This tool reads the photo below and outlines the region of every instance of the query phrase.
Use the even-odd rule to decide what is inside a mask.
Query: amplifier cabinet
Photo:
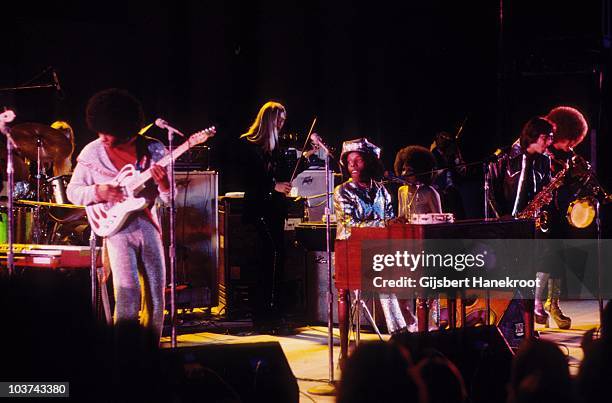
[[[257,278],[259,263],[258,242],[258,236],[253,226],[242,222],[243,198],[223,196],[219,198],[219,261],[217,273],[219,304],[224,310],[225,315],[232,319],[248,317],[252,310],[252,292],[257,283]],[[296,245],[295,238],[295,231],[286,226],[285,235],[285,261],[280,296],[284,311],[287,315],[296,316],[304,315],[306,307],[305,272],[305,255],[304,250]]]
[[[253,226],[242,224],[243,198],[222,196],[219,200],[219,252],[219,262],[217,272],[219,304],[224,310],[225,315],[229,318],[245,317],[250,312],[250,289],[255,285],[258,261],[257,252],[257,235]]]
[[[326,207],[325,190],[326,179],[325,176],[325,170],[309,169],[302,172],[293,180],[292,185],[296,192],[295,196],[305,197],[307,201],[305,211],[307,214],[306,221],[321,221]],[[334,183],[336,176],[331,172],[329,179],[329,187],[327,192],[329,195],[330,204],[332,207],[332,215],[333,213],[333,197]]]
[[[179,304],[191,307],[210,307],[218,305],[217,279],[218,251],[218,218],[217,214],[218,184],[218,174],[214,171],[193,171],[189,172],[175,172],[176,187],[177,191],[175,196],[176,216],[175,226],[176,230],[176,284],[188,286],[183,296],[178,296]],[[169,247],[170,243],[169,234],[169,208],[164,208],[162,212],[162,223],[164,230],[164,243],[167,247],[166,253],[167,271],[167,284],[170,280]]]

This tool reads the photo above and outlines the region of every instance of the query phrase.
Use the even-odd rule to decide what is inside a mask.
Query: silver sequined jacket
[[[373,182],[370,189],[361,188],[350,179],[334,189],[334,207],[337,223],[337,232],[336,239],[343,240],[350,237],[352,227],[384,227],[387,220],[391,219],[395,217],[390,195],[381,182]]]

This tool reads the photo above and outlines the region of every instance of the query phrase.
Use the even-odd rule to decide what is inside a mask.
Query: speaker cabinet
[[[502,291],[497,291],[492,294],[490,301],[491,314],[490,319],[490,323],[496,325],[499,329],[508,345],[512,348],[518,348],[521,343],[525,338],[525,325],[523,313],[526,311],[521,296],[517,293]],[[486,322],[486,300],[483,295],[471,296],[468,294],[465,299],[466,322],[465,327],[483,326]],[[457,308],[456,315],[458,327],[464,327],[461,316],[461,305],[465,302],[457,298]],[[441,298],[441,309],[446,310],[446,299]],[[448,316],[447,312],[442,316]]]
[[[307,307],[309,321],[320,324],[328,322],[328,301],[327,296],[329,283],[328,278],[327,253],[322,251],[311,251],[307,253]],[[338,323],[337,301],[338,299],[336,286],[332,285],[333,297],[333,313],[334,323]],[[332,256],[332,274],[333,272],[333,254]]]
[[[252,291],[256,284],[259,259],[257,233],[253,226],[242,222],[243,196],[234,197],[222,196],[219,200],[219,258],[217,274],[218,284],[219,305],[224,307],[226,317],[234,319],[248,317],[252,309]],[[296,316],[302,316],[306,308],[305,271],[305,253],[301,247],[296,246],[295,237],[295,231],[286,226],[284,234],[285,240],[285,254],[284,271],[280,297],[285,313]]]
[[[177,192],[175,196],[176,216],[175,226],[176,230],[176,281],[178,285],[185,285],[178,294],[178,304],[193,307],[207,307],[216,306],[218,302],[216,271],[218,260],[218,225],[217,210],[218,188],[218,174],[213,171],[196,171],[192,172],[176,172],[175,176]],[[170,243],[169,234],[169,209],[162,209],[162,223],[164,230],[164,245],[169,246],[166,251],[167,275],[168,284],[170,277],[169,272],[170,268],[168,251]]]

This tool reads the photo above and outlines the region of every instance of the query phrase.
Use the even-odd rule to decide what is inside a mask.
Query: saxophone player
[[[543,204],[548,204],[552,198],[545,192],[540,193],[551,181],[551,161],[546,151],[553,141],[555,126],[551,121],[543,117],[534,117],[525,124],[518,139],[507,152],[502,153],[489,167],[489,178],[490,182],[489,203],[496,216],[519,216],[536,196],[541,199]],[[526,327],[533,329],[533,319],[534,315],[537,323],[546,323],[547,318],[544,311],[541,297],[543,292],[544,284],[548,278],[548,274],[537,271],[536,276],[539,280],[540,287],[536,287],[534,304],[524,299],[526,316],[525,321]]]
[[[489,165],[489,203],[496,217],[509,216],[517,216],[551,179],[551,162],[549,156],[544,153],[552,142],[555,125],[547,119],[542,117],[534,117],[525,124],[517,141],[511,146],[509,150],[499,155],[497,159]]]

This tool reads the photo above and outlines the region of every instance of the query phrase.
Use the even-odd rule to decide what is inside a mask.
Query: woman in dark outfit
[[[271,331],[276,333],[286,327],[282,322],[282,308],[280,298],[280,283],[283,277],[284,249],[284,227],[288,209],[286,196],[291,191],[291,183],[279,180],[280,174],[278,167],[281,156],[278,143],[278,137],[286,119],[286,110],[282,104],[275,102],[268,102],[261,107],[255,120],[247,132],[241,136],[240,149],[245,193],[244,199],[243,222],[254,225],[258,236],[259,250],[254,252],[259,254],[259,270],[257,274],[257,286],[253,310],[253,322],[256,329],[265,332]],[[301,166],[307,160],[302,157],[299,162]],[[312,149],[304,157],[311,155]]]

